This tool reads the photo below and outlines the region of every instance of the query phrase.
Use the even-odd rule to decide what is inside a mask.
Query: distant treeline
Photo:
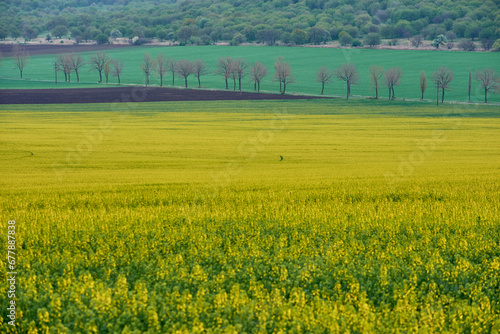
[[[97,41],[105,44],[109,38],[128,37],[138,44],[146,42],[150,39],[170,40],[182,44],[194,44],[203,45],[223,41],[239,44],[246,42],[297,44],[320,44],[343,37],[341,44],[359,45],[372,33],[370,40],[364,44],[377,43],[377,38],[392,39],[418,37],[429,40],[434,40],[441,35],[451,42],[458,37],[480,41],[485,49],[491,48],[495,40],[500,39],[500,14],[498,1],[488,0],[483,1],[453,0],[436,1],[426,0],[393,1],[389,0],[268,0],[254,1],[232,0],[185,0],[181,1],[125,0],[40,0],[29,1],[7,0],[0,3],[0,39],[22,37],[28,40],[41,36],[48,39],[66,36],[79,41]]]

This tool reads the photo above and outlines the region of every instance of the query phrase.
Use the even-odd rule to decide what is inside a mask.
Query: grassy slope
[[[436,107],[410,103],[321,101],[177,103],[147,103],[120,110],[110,104],[78,105],[0,106],[3,130],[0,134],[1,167],[0,224],[4,231],[7,219],[16,218],[20,252],[18,306],[24,313],[18,320],[18,331],[27,333],[29,326],[61,332],[120,332],[124,328],[155,332],[194,331],[205,328],[264,333],[274,331],[383,332],[416,330],[462,332],[472,327],[487,332],[498,326],[499,243],[500,115],[498,108],[482,106],[464,108]],[[417,162],[410,171],[400,159]],[[6,284],[0,286],[0,294],[6,296]],[[388,178],[386,172],[396,174],[396,179]],[[0,319],[7,319],[3,309]]]
[[[401,86],[396,88],[396,97],[418,99],[420,96],[419,83],[420,71],[424,70],[428,77],[428,87],[425,98],[434,99],[435,93],[431,83],[431,72],[442,66],[448,66],[454,70],[455,78],[451,86],[452,90],[446,93],[446,100],[468,101],[467,91],[468,73],[470,67],[473,72],[484,67],[493,67],[499,72],[498,64],[500,57],[499,53],[416,51],[378,50],[362,49],[331,49],[309,48],[273,47],[190,46],[186,47],[133,47],[108,52],[114,57],[121,59],[125,62],[125,69],[121,81],[126,84],[144,82],[140,69],[143,52],[149,52],[154,56],[160,52],[177,59],[186,58],[192,59],[201,58],[209,65],[213,74],[217,59],[222,56],[243,57],[252,62],[261,61],[270,69],[270,75],[264,79],[262,90],[277,91],[277,84],[270,81],[273,74],[273,61],[276,56],[284,56],[290,63],[297,82],[289,87],[290,91],[312,94],[319,94],[321,85],[316,82],[316,71],[321,66],[335,68],[346,62],[352,62],[357,65],[361,75],[360,84],[353,88],[353,95],[369,96],[374,95],[368,72],[370,66],[375,64],[388,68],[395,66],[401,67],[404,73]],[[25,73],[26,79],[50,81],[42,83],[27,83],[20,85],[9,80],[0,80],[0,88],[35,87],[56,87],[51,81],[54,76],[52,69],[55,56],[41,56],[33,59]],[[202,79],[203,87],[224,89],[223,79],[217,76],[209,75]],[[342,95],[346,92],[341,82],[335,80],[332,85],[326,88],[326,94]],[[473,78],[473,101],[484,101],[484,95],[477,82]],[[98,75],[86,69],[81,74],[82,82],[94,83]],[[16,78],[18,75],[12,67],[4,65],[1,71],[3,78]],[[244,88],[248,90],[253,88],[247,77],[244,81]],[[490,102],[500,102],[500,96],[491,94]],[[388,94],[382,87],[380,93],[383,98]],[[190,86],[195,86],[195,77],[190,78]],[[159,84],[159,78],[154,78],[151,84]],[[182,85],[182,79],[177,79],[177,85]],[[168,74],[165,80],[170,85]],[[63,87],[67,84],[58,84],[57,87]],[[59,80],[63,77],[60,73]]]

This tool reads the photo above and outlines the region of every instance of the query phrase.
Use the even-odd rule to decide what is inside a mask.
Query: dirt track
[[[265,100],[288,99],[313,99],[321,97],[291,95],[243,92],[188,89],[181,89],[150,87],[115,87],[111,88],[61,89],[16,89],[0,90],[0,104],[50,104],[73,103],[102,103],[125,102],[144,102],[167,101],[201,101],[224,100]]]

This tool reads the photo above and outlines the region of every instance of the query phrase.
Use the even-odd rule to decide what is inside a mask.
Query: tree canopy
[[[498,25],[498,3],[493,0],[478,1],[456,0],[446,0],[438,2],[430,0],[411,0],[399,2],[397,6],[390,0],[373,1],[355,0],[351,1],[325,0],[262,0],[252,1],[230,0],[167,0],[159,2],[154,0],[48,0],[31,1],[6,1],[0,5],[0,38],[10,37],[30,39],[54,30],[59,35],[69,32],[72,38],[78,40],[94,40],[101,34],[114,38],[118,36],[145,39],[157,38],[177,41],[181,43],[206,44],[219,41],[254,42],[273,44],[279,41],[318,44],[337,39],[343,30],[354,39],[361,39],[377,32],[383,38],[409,38],[418,34],[428,40],[433,40],[441,34],[461,38],[478,39],[488,45],[500,38],[500,29]]]

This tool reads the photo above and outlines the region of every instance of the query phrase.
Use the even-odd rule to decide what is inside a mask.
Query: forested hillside
[[[260,42],[272,45],[278,41],[289,44],[321,43],[331,40],[336,40],[344,30],[348,43],[363,39],[370,33],[374,36],[388,39],[407,38],[418,35],[425,39],[434,39],[439,35],[444,35],[450,40],[462,38],[493,41],[500,38],[500,13],[498,0],[447,0],[441,1],[421,0],[268,0],[254,1],[232,0],[186,0],[182,1],[168,0],[59,0],[8,0],[0,3],[0,39],[22,37],[28,40],[40,36],[51,38],[66,36],[80,41],[91,40],[107,40],[103,37],[138,37],[145,40],[154,38],[177,41],[182,44],[208,44],[220,41],[229,41],[235,44],[246,42]]]

